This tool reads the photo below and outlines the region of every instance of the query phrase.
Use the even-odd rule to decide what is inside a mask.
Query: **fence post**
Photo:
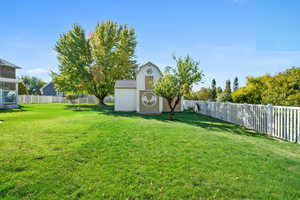
[[[297,131],[296,135],[297,133],[296,138],[296,142],[300,144],[300,110],[297,110]]]
[[[268,104],[267,107],[267,132],[268,134],[272,134],[272,127],[273,129],[272,124],[272,119],[273,121],[272,116],[273,112],[273,108],[271,104]]]

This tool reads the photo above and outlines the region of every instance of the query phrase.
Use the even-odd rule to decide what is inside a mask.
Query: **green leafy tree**
[[[134,79],[137,66],[135,59],[136,38],[134,29],[129,28],[125,25],[119,25],[116,23],[109,21],[108,22],[98,23],[96,27],[94,32],[90,35],[90,41],[94,63],[92,70],[93,78],[91,81],[92,83],[88,89],[89,92],[94,94],[102,103],[104,98],[104,97],[111,93],[113,94],[115,81],[119,79]]]
[[[269,81],[271,77],[268,75],[267,75],[257,78],[251,77],[247,77],[246,87],[244,87],[240,88],[232,93],[232,96],[233,102],[238,103],[244,103],[257,104],[261,104],[263,91],[267,89],[265,83]]]
[[[90,47],[88,40],[86,39],[84,30],[82,29],[80,25],[73,25],[72,29],[68,33],[62,34],[56,44],[55,49],[57,52],[57,58],[59,62],[59,73],[52,72],[52,78],[56,88],[60,91],[64,92],[67,95],[77,95],[85,93],[87,91],[86,87],[90,82],[91,77],[90,74],[90,66],[92,63],[92,59]]]
[[[40,89],[46,84],[44,81],[36,77],[26,76],[22,76],[21,79],[21,81],[25,86],[27,90],[29,95],[41,95]]]
[[[262,76],[256,77],[247,77],[246,86],[239,89],[235,91],[232,95],[234,102],[241,103],[269,104],[277,105],[290,106],[300,106],[300,68],[292,68],[277,74],[273,76],[267,74]]]
[[[235,77],[233,85],[233,91],[235,91],[239,89],[239,84],[238,77]]]
[[[99,104],[104,104],[104,99],[108,94],[112,94],[114,90],[114,84],[117,79],[132,79],[134,78],[137,65],[135,59],[136,38],[134,29],[129,28],[125,25],[120,25],[111,21],[98,23],[94,31],[90,35],[88,39],[80,25],[74,25],[70,31],[62,35],[56,44],[55,49],[58,54],[58,60],[60,64],[59,69],[59,73],[52,73],[53,80],[57,88],[61,91],[67,94],[74,94],[87,93],[95,96],[99,99]]]
[[[271,76],[266,80],[264,82],[262,90],[262,104],[271,104],[275,105],[292,106],[300,106],[300,72],[300,68],[290,68],[290,69],[272,76]]]
[[[195,61],[191,57],[187,56],[183,58],[182,57],[176,58],[175,56],[173,57],[176,62],[176,68],[167,67],[165,75],[154,85],[154,91],[157,95],[162,97],[166,99],[170,108],[169,120],[174,120],[175,109],[178,104],[183,96],[189,96],[192,90],[192,86],[200,81],[203,77],[203,73],[199,71],[199,62]]]
[[[26,87],[24,83],[23,82],[19,82],[18,85],[18,94],[21,95],[28,95],[28,92]]]
[[[217,95],[216,82],[214,78],[212,81],[210,92],[210,95],[209,100],[214,101],[216,101],[217,97]]]
[[[191,95],[185,97],[185,99],[194,100],[208,101],[210,97],[211,93],[210,89],[211,90],[212,89],[203,87],[199,90],[191,93]]]

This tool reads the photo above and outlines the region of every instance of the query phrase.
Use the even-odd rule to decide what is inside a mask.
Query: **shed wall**
[[[115,89],[115,111],[136,111],[136,89]]]

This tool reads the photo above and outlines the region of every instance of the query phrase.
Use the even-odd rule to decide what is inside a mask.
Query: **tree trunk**
[[[98,99],[98,105],[101,106],[105,106],[106,104],[104,102],[104,98],[106,97],[97,97]]]
[[[175,117],[174,119],[175,112],[173,111],[175,111],[176,103],[175,101],[175,105],[172,106],[172,104],[173,100],[168,100],[168,103],[170,108],[169,119],[170,121],[174,121]]]
[[[174,119],[175,112],[174,114],[174,110],[171,110],[170,114],[169,112],[169,119],[170,121],[174,121],[175,117]]]

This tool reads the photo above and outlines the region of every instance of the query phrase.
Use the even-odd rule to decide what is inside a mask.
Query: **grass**
[[[300,145],[270,138],[215,119],[191,113],[176,113],[177,122],[166,121],[167,114],[156,116],[145,116],[132,113],[114,113],[112,107],[100,108],[89,106],[83,106],[80,111],[70,109],[69,105],[51,104],[24,105],[22,110],[0,111],[0,145],[0,199],[157,199],[300,199]]]

